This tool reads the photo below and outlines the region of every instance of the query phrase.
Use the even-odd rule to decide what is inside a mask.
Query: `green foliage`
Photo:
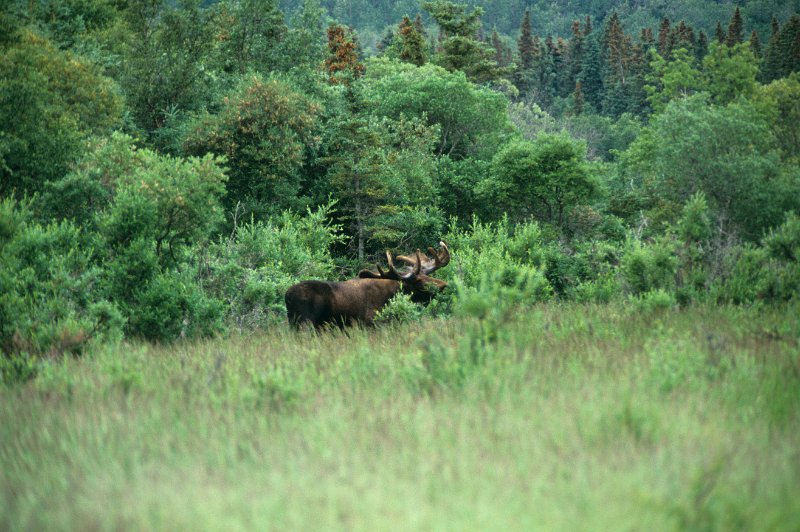
[[[419,305],[412,302],[410,296],[402,293],[398,293],[379,311],[374,320],[376,324],[387,324],[394,323],[401,324],[418,321],[422,318],[423,312],[423,308]]]
[[[397,119],[402,115],[421,119],[429,125],[439,127],[439,138],[435,150],[438,155],[448,155],[455,160],[470,156],[481,158],[491,154],[508,131],[507,100],[502,94],[473,85],[461,72],[449,72],[438,66],[426,64],[421,67],[415,67],[406,63],[402,64],[393,63],[385,59],[377,59],[368,63],[365,87],[367,102],[372,113]]]
[[[203,155],[209,152],[225,157],[230,170],[229,179],[224,202],[227,209],[234,210],[248,218],[253,214],[258,220],[287,208],[300,206],[301,169],[305,163],[306,151],[318,141],[316,135],[317,119],[321,108],[318,104],[295,89],[287,82],[277,78],[268,79],[256,74],[244,78],[236,88],[224,99],[219,114],[203,114],[190,126],[184,145],[189,154]]]
[[[117,338],[124,321],[116,307],[105,300],[101,282],[102,272],[93,256],[94,236],[83,233],[69,221],[42,226],[34,221],[26,204],[18,204],[12,200],[3,200],[0,206],[0,218],[3,222],[3,235],[0,241],[0,261],[3,265],[0,278],[0,350],[9,357],[23,357],[10,362],[14,367],[27,357],[57,357],[67,354],[81,354],[89,342],[96,340],[111,340]]]
[[[516,140],[506,145],[497,153],[492,163],[492,177],[479,185],[479,193],[501,211],[513,213],[515,218],[520,219],[532,214],[541,220],[563,226],[572,208],[576,205],[589,202],[597,193],[598,186],[585,162],[585,144],[576,141],[565,134],[555,135],[540,134],[533,142]]]
[[[647,100],[654,113],[661,113],[670,101],[679,98],[684,98],[701,90],[703,85],[700,71],[695,66],[695,59],[685,48],[674,49],[668,61],[662,57],[652,48],[650,52],[650,66],[651,72],[647,77],[647,83],[644,88],[648,95]]]
[[[0,194],[7,196],[15,191],[19,196],[41,190],[45,183],[62,177],[80,156],[84,141],[92,134],[104,134],[121,123],[122,102],[114,82],[100,74],[97,67],[69,52],[59,51],[47,40],[31,32],[23,32],[21,40],[0,53]]]
[[[753,99],[754,106],[767,118],[774,132],[775,138],[781,151],[781,156],[784,161],[795,166],[800,162],[800,73],[795,73],[788,77],[774,81],[767,85],[758,87]]]
[[[659,290],[668,291],[674,289],[678,262],[675,253],[674,243],[666,239],[647,244],[635,240],[630,242],[621,260],[620,271],[623,281],[628,292],[635,295],[643,294]]]
[[[263,222],[251,222],[237,227],[230,237],[214,242],[203,251],[197,250],[198,258],[203,266],[199,274],[205,292],[226,305],[226,321],[240,330],[266,326],[285,320],[284,293],[289,286],[304,279],[330,279],[334,274],[334,263],[330,251],[332,246],[340,242],[339,227],[328,222],[334,205],[329,204],[314,211],[310,211],[303,217],[287,212]]]
[[[202,108],[212,97],[213,78],[210,69],[206,70],[206,63],[210,61],[214,40],[212,36],[212,10],[202,8],[196,0],[184,0],[174,4],[159,0],[137,0],[126,4],[124,11],[125,29],[118,38],[122,40],[122,57],[115,69],[126,98],[134,124],[150,137],[167,125],[167,117],[173,113],[185,114]]]
[[[704,89],[710,93],[712,102],[723,105],[733,101],[742,96],[749,97],[756,91],[756,78],[758,71],[758,60],[754,55],[748,43],[740,43],[730,47],[712,43],[709,54],[703,59],[703,67],[705,75]]]
[[[789,205],[798,195],[789,191],[798,184],[781,170],[772,132],[768,123],[750,103],[742,101],[724,106],[710,106],[703,94],[671,102],[663,112],[652,119],[648,131],[633,143],[625,156],[629,164],[644,176],[646,186],[653,186],[653,196],[682,204],[698,191],[704,192],[711,208],[723,222],[731,221],[736,230],[748,239],[755,240],[766,230],[780,221],[782,213],[793,208]]]

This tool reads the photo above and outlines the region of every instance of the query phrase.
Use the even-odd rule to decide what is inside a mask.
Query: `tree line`
[[[125,335],[162,340],[264,326],[282,319],[282,293],[297,279],[345,277],[390,249],[405,252],[446,239],[456,263],[446,273],[454,288],[432,312],[445,312],[460,290],[495,291],[515,286],[526,298],[503,297],[521,304],[552,297],[598,302],[618,297],[661,298],[676,304],[702,300],[737,302],[790,300],[798,291],[797,261],[800,136],[800,16],[775,18],[768,36],[752,30],[738,7],[712,37],[686,23],[668,20],[631,36],[618,12],[575,20],[566,38],[536,34],[535,9],[520,10],[516,37],[484,32],[484,10],[443,0],[424,2],[421,15],[400,16],[368,58],[355,30],[328,18],[325,5],[305,0],[287,15],[276,0],[229,0],[207,5],[194,1],[55,0],[37,3],[11,1],[0,13],[0,255],[0,346],[5,354],[55,354],[78,351],[95,338]],[[505,266],[487,277],[495,262]]]

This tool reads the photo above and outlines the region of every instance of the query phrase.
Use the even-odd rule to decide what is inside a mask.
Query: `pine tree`
[[[668,58],[671,52],[670,41],[671,28],[669,19],[665,17],[661,22],[658,37],[658,53],[664,58]]]
[[[531,90],[533,81],[533,73],[534,65],[536,61],[537,51],[532,34],[530,18],[530,11],[526,10],[523,16],[520,28],[520,35],[517,41],[517,46],[519,57],[519,62],[514,77],[515,84],[520,91],[521,95],[524,96]]]
[[[517,41],[518,50],[520,61],[520,69],[524,71],[532,70],[535,59],[535,52],[530,19],[530,11],[526,9],[520,28],[520,35]]]
[[[757,58],[761,57],[762,53],[760,41],[757,31],[753,29],[749,40],[750,48],[753,53]]]
[[[568,64],[567,69],[567,79],[573,86],[580,77],[585,51],[585,37],[581,29],[579,20],[575,20],[572,25],[572,36],[568,44],[567,57]]]
[[[583,112],[584,105],[585,101],[582,89],[582,85],[580,81],[576,81],[573,96],[573,107],[572,111],[574,116],[580,116]]]
[[[720,44],[721,44],[725,43],[726,39],[726,35],[722,28],[721,24],[718,20],[715,31],[715,37]]]
[[[651,28],[642,28],[640,35],[640,42],[645,49],[649,49],[653,47],[655,43],[654,35]]]
[[[605,92],[603,79],[604,61],[599,42],[599,35],[593,35],[586,39],[586,50],[581,68],[580,80],[582,84],[582,91],[584,94],[585,100],[594,110],[600,111]]]
[[[624,86],[630,43],[630,38],[624,34],[617,12],[613,12],[607,26],[604,39],[607,51],[608,64],[609,68],[609,77],[615,82],[619,82]]]
[[[702,30],[700,32],[695,50],[695,56],[698,62],[701,62],[703,58],[707,55],[709,46],[708,39],[707,35]]]
[[[744,41],[744,26],[739,7],[737,6],[729,23],[727,35],[725,42],[729,47],[731,47]]]
[[[494,58],[497,64],[503,66],[505,65],[504,60],[504,50],[502,42],[497,31],[495,26],[492,32],[491,39],[491,43],[494,50]]]
[[[358,59],[356,38],[352,31],[340,25],[331,25],[328,29],[328,56],[325,60],[325,67],[329,75],[329,83],[348,85],[364,73],[364,65]]]
[[[401,42],[399,56],[400,60],[419,66],[425,64],[426,60],[424,36],[418,31],[416,26],[412,23],[408,17],[403,17],[398,29],[398,36]]]
[[[450,71],[463,71],[472,82],[483,83],[498,79],[507,74],[493,59],[494,51],[491,46],[481,41],[479,37],[481,33],[481,17],[483,9],[476,7],[468,15],[465,4],[455,4],[447,0],[436,0],[423,3],[423,7],[430,12],[440,28],[441,50],[436,60],[439,65]]]
[[[589,36],[592,32],[593,30],[591,18],[590,16],[586,16],[584,27],[584,36]]]

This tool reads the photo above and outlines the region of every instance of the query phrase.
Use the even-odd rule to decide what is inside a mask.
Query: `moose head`
[[[417,250],[413,256],[401,255],[396,258],[407,265],[398,270],[389,251],[386,252],[387,270],[376,264],[377,272],[362,269],[357,278],[341,282],[313,281],[303,281],[289,288],[285,297],[287,313],[290,324],[298,326],[308,322],[318,328],[330,323],[342,327],[358,323],[371,326],[375,316],[397,292],[408,294],[413,302],[426,304],[430,302],[434,295],[446,287],[448,283],[430,276],[433,272],[447,265],[450,260],[449,250],[445,242],[440,242],[440,251],[428,247],[429,256]]]

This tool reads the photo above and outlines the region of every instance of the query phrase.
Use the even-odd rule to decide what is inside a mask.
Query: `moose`
[[[417,250],[414,256],[401,255],[396,258],[408,265],[400,271],[395,267],[390,250],[385,253],[389,271],[385,271],[376,263],[377,273],[366,269],[359,272],[358,277],[341,282],[306,280],[291,286],[284,295],[289,323],[297,328],[304,324],[311,324],[319,329],[329,324],[342,328],[357,324],[371,326],[376,315],[394,295],[400,292],[408,294],[413,302],[425,304],[429,303],[437,291],[443,290],[448,284],[444,281],[431,277],[431,273],[447,265],[450,260],[449,250],[445,242],[440,242],[440,251],[428,248],[431,258]]]

